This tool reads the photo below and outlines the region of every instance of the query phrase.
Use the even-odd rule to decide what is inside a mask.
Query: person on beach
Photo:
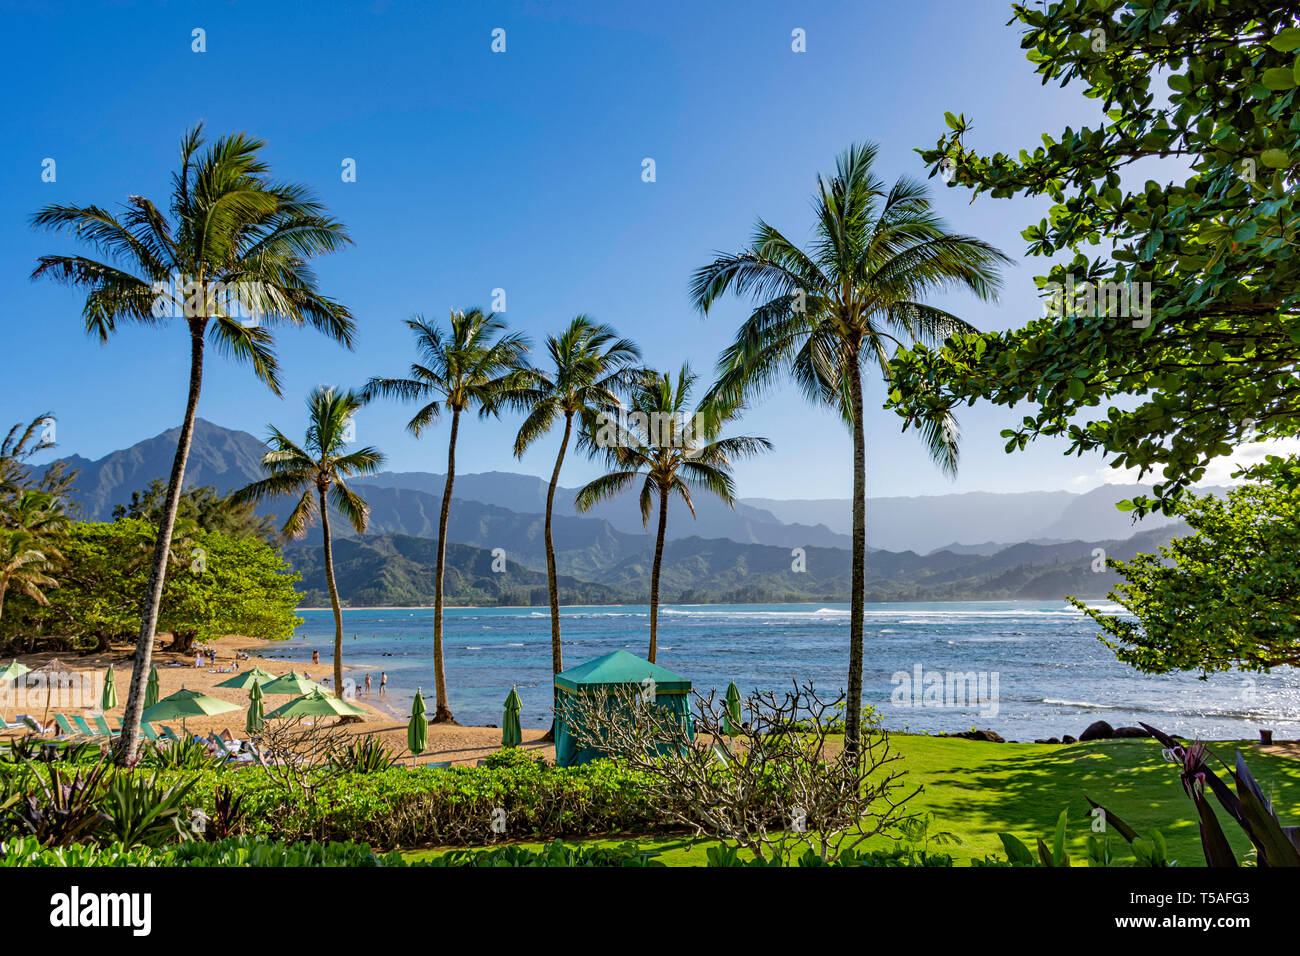
[[[201,650],[196,650],[195,663],[194,665],[197,670],[203,667],[203,655]]]
[[[371,677],[369,673],[366,673],[364,680],[364,695],[367,696],[369,695],[371,688]]]
[[[320,663],[319,654],[319,650],[313,650],[311,663],[314,665],[318,665]]]
[[[379,695],[383,697],[386,693],[387,676],[386,671],[381,673],[379,689]]]

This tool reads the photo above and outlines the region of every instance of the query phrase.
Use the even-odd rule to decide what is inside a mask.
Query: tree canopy
[[[946,114],[948,129],[922,156],[936,174],[977,197],[1051,197],[1047,216],[1023,230],[1030,254],[1057,260],[1037,281],[1054,313],[1009,332],[955,335],[940,347],[919,345],[893,359],[891,404],[911,423],[925,427],[964,401],[1033,405],[1018,427],[1003,432],[1009,453],[1043,434],[1068,438],[1067,454],[1101,450],[1111,465],[1159,475],[1152,498],[1133,502],[1138,512],[1169,509],[1183,489],[1203,478],[1208,463],[1243,442],[1300,434],[1300,259],[1297,255],[1297,166],[1300,162],[1300,28],[1294,3],[1265,0],[1166,0],[1131,4],[1111,0],[1066,0],[1044,9],[1015,4],[1013,17],[1026,29],[1021,44],[1043,81],[1080,86],[1101,112],[1097,125],[1045,135],[1037,148],[983,155],[971,146],[974,128],[964,115]]]
[[[1300,527],[1300,460],[1275,458],[1251,471],[1252,477],[1269,480],[1247,482],[1224,497],[1184,494],[1174,509],[1186,521],[1194,533],[1174,539],[1156,555],[1140,554],[1131,562],[1109,561],[1109,566],[1127,578],[1109,596],[1133,615],[1132,619],[1109,614],[1071,598],[1073,603],[1100,624],[1105,633],[1103,640],[1121,660],[1145,672],[1159,673],[1175,670],[1199,670],[1204,674],[1229,670],[1262,671],[1284,664],[1300,665]]]

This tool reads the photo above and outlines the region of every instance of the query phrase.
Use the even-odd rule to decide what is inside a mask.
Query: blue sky
[[[265,139],[276,176],[308,184],[351,231],[355,246],[316,263],[323,291],[347,304],[357,318],[360,342],[351,354],[311,332],[278,333],[286,397],[277,400],[244,368],[213,355],[206,373],[200,416],[262,436],[267,422],[301,434],[304,394],[318,383],[361,385],[369,375],[400,373],[411,359],[404,319],[416,311],[441,319],[451,307],[490,306],[492,289],[505,289],[508,320],[536,341],[586,311],[639,342],[650,365],[667,368],[686,360],[707,374],[747,308],[728,300],[704,320],[687,301],[688,276],[717,250],[738,250],[759,215],[799,240],[808,237],[813,180],[853,140],[879,142],[881,177],[926,175],[915,148],[933,144],[944,128],[943,110],[962,111],[975,123],[970,143],[983,151],[1032,149],[1042,132],[1090,121],[1095,106],[1074,91],[1039,85],[1001,0],[919,0],[912,2],[591,3],[235,3],[1,4],[0,73],[7,104],[0,122],[0,298],[5,303],[0,346],[8,356],[0,419],[5,424],[53,409],[62,452],[95,458],[180,423],[189,357],[184,327],[125,328],[105,347],[85,338],[76,291],[27,278],[39,254],[79,249],[73,240],[34,232],[26,221],[45,202],[113,204],[136,192],[164,203],[182,131],[201,118],[212,134],[242,129]],[[871,495],[1090,488],[1101,482],[1101,458],[1065,458],[1058,443],[1008,457],[997,434],[1025,412],[983,407],[962,411],[963,461],[957,480],[944,479],[897,417],[879,409],[884,390],[869,385],[868,490]],[[741,430],[771,438],[776,451],[737,470],[741,495],[789,498],[844,497],[851,486],[850,437],[832,415],[784,389],[750,410]],[[952,228],[985,238],[1017,259],[998,304],[954,296],[939,302],[983,329],[1015,328],[1042,311],[1032,280],[1047,264],[1023,260],[1022,228],[1042,215],[1042,203],[979,199],[935,180],[930,186]],[[357,439],[385,450],[394,469],[442,471],[445,463],[445,426],[416,441],[402,430],[411,409],[379,403],[360,414]],[[555,442],[542,442],[520,462],[510,453],[517,418],[462,428],[458,469],[550,472]],[[594,465],[573,459],[562,483],[576,485],[596,474]],[[193,28],[206,30],[207,53],[191,52]],[[357,182],[342,182],[343,158],[356,159]],[[506,53],[490,51],[493,29],[506,30]],[[56,161],[57,182],[41,182],[42,160]],[[795,28],[806,31],[807,53],[790,49]],[[657,181],[641,181],[645,157],[656,160]]]

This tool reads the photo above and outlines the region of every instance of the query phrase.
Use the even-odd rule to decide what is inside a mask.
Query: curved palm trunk
[[[860,753],[864,634],[866,544],[865,509],[865,440],[862,383],[856,351],[850,361],[850,379],[853,420],[853,452],[854,456],[851,594],[850,652],[845,733],[845,751],[854,756]]]
[[[436,706],[432,723],[455,723],[447,698],[443,645],[443,595],[447,528],[455,473],[455,449],[457,440],[460,408],[453,408],[452,421],[449,442],[447,471],[441,507],[436,562],[435,583],[434,660],[435,674]]]
[[[148,590],[142,611],[142,617],[124,715],[123,727],[115,753],[117,764],[125,766],[135,761],[139,745],[141,716],[170,551],[170,547],[188,456],[190,450],[201,387],[204,351],[203,322],[190,324],[191,344],[191,362],[187,406],[175,454],[156,539]]]
[[[340,604],[336,585],[332,555],[332,544],[325,488],[319,487],[319,492],[325,567],[327,582],[335,624],[335,632],[333,666],[333,676],[336,695],[341,698],[343,694],[342,663],[343,630]]]
[[[660,505],[656,545],[652,567],[650,605],[650,641],[648,659],[651,663],[656,663],[657,647],[657,626],[660,576],[667,520],[668,495],[667,490],[660,487]]]
[[[544,523],[544,543],[546,556],[551,619],[553,676],[563,671],[558,586],[552,528],[553,505],[555,494],[572,429],[572,413],[568,413],[561,445],[556,460],[548,490]],[[552,740],[554,732],[553,726],[542,740]]]

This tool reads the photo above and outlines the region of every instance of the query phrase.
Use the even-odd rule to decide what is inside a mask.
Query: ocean
[[[1086,616],[1063,602],[874,603],[866,609],[864,701],[876,708],[886,729],[929,733],[989,729],[1016,741],[1080,733],[1094,719],[1122,727],[1144,721],[1172,734],[1209,739],[1256,738],[1260,728],[1271,728],[1278,738],[1300,738],[1300,671],[1286,667],[1269,674],[1220,674],[1203,681],[1191,674],[1144,675],[1119,662],[1096,637],[1097,628]],[[733,679],[742,692],[787,690],[793,681],[811,682],[823,699],[838,696],[847,680],[849,609],[839,604],[662,606],[658,663],[691,679],[698,691],[723,690]],[[549,612],[546,608],[450,608],[443,611],[446,667],[451,709],[460,724],[500,724],[504,699],[513,684],[522,698],[524,726],[549,726],[551,705]],[[422,688],[432,710],[432,609],[345,609],[344,664],[352,678],[372,674],[374,703],[381,671],[388,674],[387,708],[396,714],[407,714],[417,686]],[[644,656],[648,649],[648,608],[641,605],[562,608],[563,653],[566,668],[620,648]],[[303,610],[303,621],[289,642],[268,647],[265,656],[292,662],[329,681],[334,622],[329,610]],[[312,649],[321,651],[319,669],[309,665]]]

